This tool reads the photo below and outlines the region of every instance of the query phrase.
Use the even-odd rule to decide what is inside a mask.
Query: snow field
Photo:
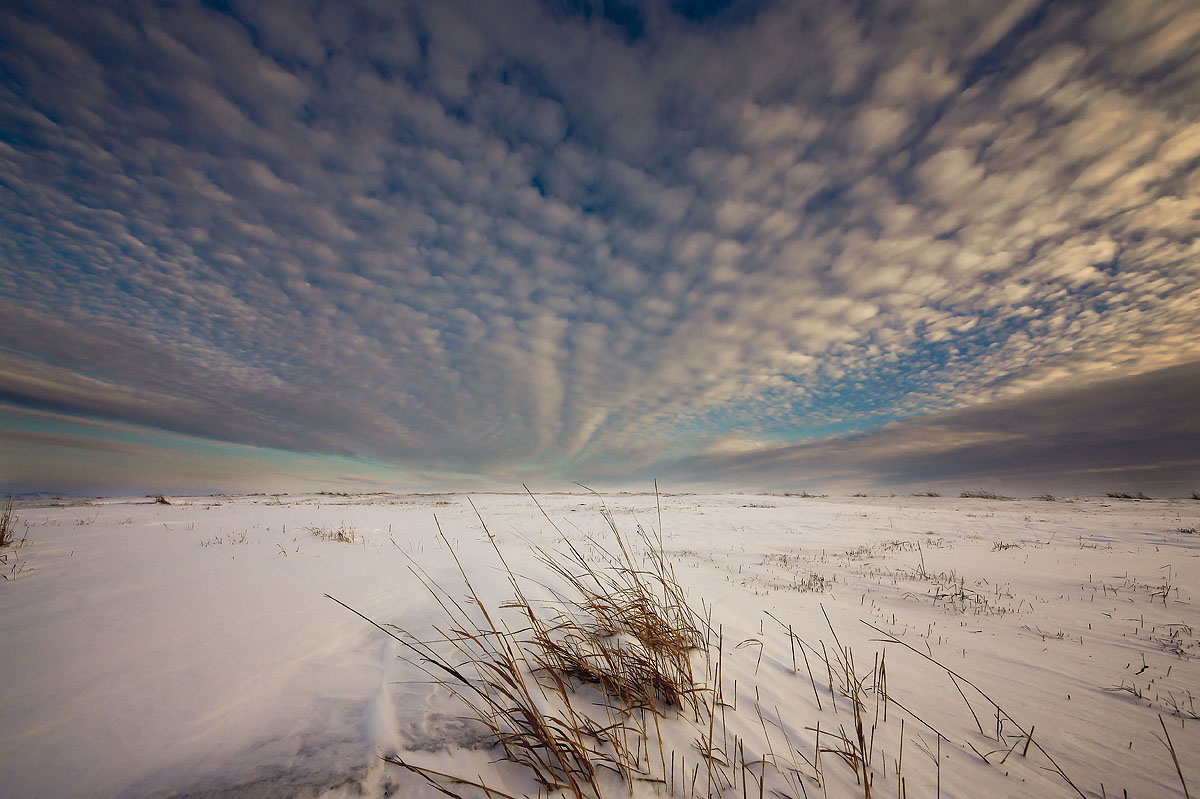
[[[631,785],[635,796],[863,796],[863,760],[873,796],[1184,796],[1167,737],[1192,792],[1200,786],[1199,615],[1200,534],[1200,501],[1002,501],[921,497],[812,498],[754,495],[649,495],[605,496],[617,527],[632,541],[638,525],[655,534],[661,506],[663,548],[692,606],[708,624],[708,650],[692,654],[697,678],[712,699],[710,716],[663,706],[653,738],[638,753],[645,772]],[[552,601],[555,576],[533,556],[532,546],[561,551],[564,542],[528,496],[487,494],[464,496],[180,497],[167,506],[140,499],[18,506],[20,549],[9,549],[8,578],[0,586],[0,793],[12,797],[275,796],[439,796],[417,776],[380,759],[386,756],[476,781],[517,797],[539,791],[526,770],[496,760],[499,752],[459,701],[404,659],[402,645],[324,596],[330,594],[372,619],[432,641],[445,613],[411,570],[416,563],[447,593],[462,600],[468,592],[435,523],[435,516],[484,604],[516,625],[520,615],[500,608],[514,593],[478,517],[534,601]],[[553,493],[537,497],[562,534],[598,565],[612,542],[597,496]],[[600,773],[605,796],[628,795],[630,788],[617,774]],[[579,708],[602,705],[595,687],[578,686]],[[861,699],[862,748],[849,695]]]

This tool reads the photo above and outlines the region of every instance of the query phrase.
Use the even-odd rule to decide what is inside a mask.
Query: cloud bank
[[[763,464],[798,442],[924,416],[969,425],[971,408],[995,408],[1200,360],[1200,9],[1192,2],[882,2],[857,11],[847,4],[689,2],[593,4],[520,2],[79,4],[50,1],[6,7],[0,34],[0,395],[8,403],[261,447],[362,458],[502,480],[674,473],[682,480],[714,478],[712,453],[752,450]],[[811,462],[785,457],[774,466],[810,478]],[[887,463],[862,456],[855,468],[882,475]],[[1132,438],[1122,446],[1133,464],[1143,456]]]
[[[940,490],[952,496],[962,490],[983,488],[1029,495],[1058,492],[1136,491],[1141,485],[1172,496],[1187,496],[1195,490],[1200,467],[1200,417],[1196,412],[1196,399],[1200,394],[1200,362],[1101,383],[1078,389],[1036,391],[1021,397],[890,423],[872,431],[777,447],[730,448],[699,454],[664,469],[665,473],[721,485],[854,490],[870,487],[900,490]]]

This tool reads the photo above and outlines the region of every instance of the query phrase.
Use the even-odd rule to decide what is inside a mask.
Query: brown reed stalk
[[[1170,752],[1184,791],[1185,799],[1190,799],[1190,794],[1187,787],[1175,748],[1174,747],[1162,717],[1159,713],[1160,724],[1166,737],[1166,745]]]

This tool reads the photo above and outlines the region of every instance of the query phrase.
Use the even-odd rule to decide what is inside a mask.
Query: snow
[[[1160,717],[1193,793],[1200,792],[1200,721],[1189,697],[1200,693],[1200,532],[1200,501],[998,500],[919,497],[620,495],[604,497],[621,530],[658,529],[660,502],[664,547],[691,602],[720,631],[724,740],[741,739],[755,781],[767,751],[807,776],[766,782],[782,795],[862,796],[855,773],[834,754],[822,753],[820,785],[803,763],[814,758],[814,728],[853,730],[847,700],[830,694],[825,667],[811,653],[845,645],[870,689],[882,657],[890,703],[875,721],[877,692],[870,694],[873,795],[1078,797],[1046,755],[1088,796],[1184,796]],[[467,592],[434,521],[435,516],[484,602],[495,609],[513,593],[479,521],[481,516],[513,571],[547,580],[530,547],[556,548],[560,536],[527,495],[482,494],[466,495],[172,496],[170,506],[139,498],[17,503],[19,547],[5,548],[0,606],[0,794],[7,797],[286,796],[437,796],[421,779],[379,758],[394,755],[519,795],[537,788],[518,767],[500,763],[459,702],[403,659],[397,642],[328,598],[330,594],[372,619],[426,637],[442,621],[441,610],[410,569],[416,563],[456,597]],[[552,493],[537,497],[559,529],[581,547],[607,536],[598,496]],[[700,761],[693,718],[666,711],[662,741],[692,769]],[[808,645],[814,678],[794,656],[786,625]],[[1008,714],[996,741],[996,709],[962,680],[976,685]],[[312,527],[354,533],[353,543],[313,534]],[[753,781],[724,789],[724,797],[759,792]],[[669,795],[649,782],[635,784],[635,796]],[[674,795],[691,791],[680,769]],[[703,767],[694,794],[708,796]],[[611,796],[629,794],[614,777]],[[957,689],[943,666],[962,676]]]

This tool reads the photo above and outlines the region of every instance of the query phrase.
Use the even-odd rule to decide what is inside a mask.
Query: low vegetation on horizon
[[[1014,497],[1001,495],[997,493],[988,490],[980,489],[978,490],[965,490],[960,493],[960,498],[969,498],[993,500],[1014,500]]]

